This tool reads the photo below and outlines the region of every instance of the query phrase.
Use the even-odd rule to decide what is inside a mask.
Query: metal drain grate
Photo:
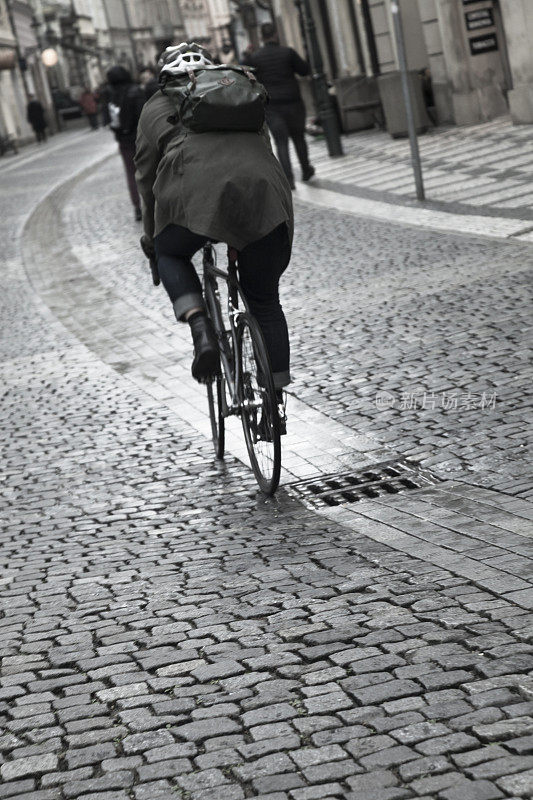
[[[416,463],[401,459],[396,461],[384,462],[367,467],[362,471],[316,477],[288,485],[286,489],[291,495],[308,503],[317,508],[332,507],[403,492],[438,483],[440,479],[428,471],[420,468]]]

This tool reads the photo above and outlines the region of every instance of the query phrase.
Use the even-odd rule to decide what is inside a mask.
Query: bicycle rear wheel
[[[244,434],[252,468],[260,489],[267,495],[273,495],[279,484],[281,460],[280,424],[276,397],[269,358],[261,331],[255,319],[247,313],[242,313],[239,318],[237,329],[238,352],[240,371],[239,397]]]
[[[222,400],[224,389],[222,376],[217,376],[215,381],[207,384],[207,392],[213,444],[217,459],[223,459],[225,448],[225,419],[223,413],[223,407]]]

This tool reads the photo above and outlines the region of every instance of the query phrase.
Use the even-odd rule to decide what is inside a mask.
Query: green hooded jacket
[[[145,104],[138,124],[135,161],[137,182],[143,203],[143,220],[145,233],[152,239],[168,225],[173,223],[214,240],[224,242],[238,250],[265,236],[282,223],[287,223],[291,240],[293,233],[293,212],[290,186],[272,150],[266,125],[262,132],[230,132],[190,133],[182,125],[167,121],[176,112],[170,100],[158,90]]]

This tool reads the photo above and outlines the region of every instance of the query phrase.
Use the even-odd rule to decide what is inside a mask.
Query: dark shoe
[[[198,381],[202,383],[206,382],[218,374],[220,370],[218,345],[212,325],[210,320],[204,312],[195,313],[188,321],[191,329],[194,347],[194,357],[191,370],[193,377]]]
[[[142,221],[142,212],[140,207],[135,207],[134,213],[134,217],[136,221]]]
[[[267,417],[263,409],[258,426],[258,439],[265,441],[272,441],[269,423]],[[285,408],[285,403],[283,399],[280,401],[278,397],[277,409],[279,420],[279,429],[280,435],[286,435],[287,431],[287,418]]]
[[[315,174],[315,168],[311,165],[305,169],[302,169],[302,181],[305,182],[309,181]]]
[[[258,440],[265,441],[272,441],[271,431],[267,419],[263,413],[258,424],[257,435]],[[279,409],[279,430],[280,436],[285,435],[287,432],[286,417],[280,406]]]
[[[294,181],[292,180],[293,181],[289,181],[289,184],[291,191],[295,191],[296,187]]]

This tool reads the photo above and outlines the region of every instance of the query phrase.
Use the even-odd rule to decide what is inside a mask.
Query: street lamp
[[[57,51],[53,48],[47,48],[42,51],[41,56],[42,63],[47,67],[53,67],[57,65],[58,61],[58,55]]]
[[[309,0],[294,0],[300,14],[303,29],[306,37],[314,87],[314,93],[318,116],[323,129],[330,157],[344,156],[341,140],[337,116],[329,94],[315,24]]]

